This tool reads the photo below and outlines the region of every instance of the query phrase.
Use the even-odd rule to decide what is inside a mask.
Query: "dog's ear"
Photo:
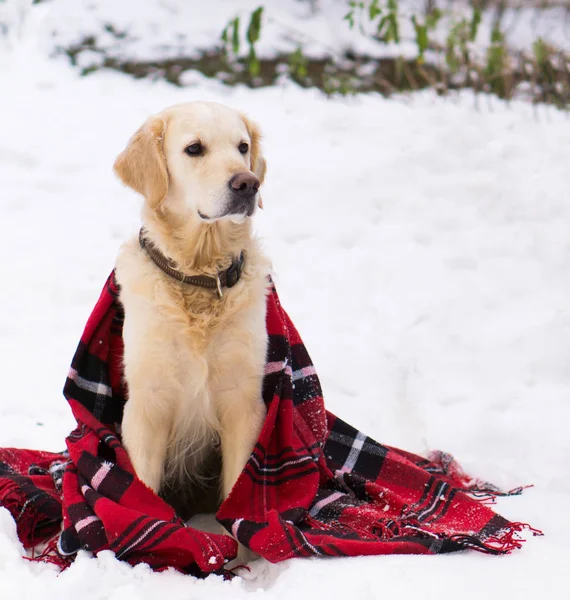
[[[148,120],[131,138],[126,148],[117,158],[114,164],[114,171],[123,183],[143,195],[153,209],[158,208],[168,192],[168,174],[163,149],[163,141],[165,129],[165,121],[160,117],[155,117]]]
[[[242,118],[246,126],[251,142],[251,170],[259,180],[260,184],[263,184],[266,172],[266,162],[262,154],[261,147],[261,133],[259,127],[246,116],[242,114]],[[261,194],[258,192],[258,204],[259,208],[263,208],[263,204]]]

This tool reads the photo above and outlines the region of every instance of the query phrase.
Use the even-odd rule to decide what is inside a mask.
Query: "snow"
[[[560,597],[568,586],[570,474],[570,312],[569,158],[570,120],[556,109],[463,94],[444,100],[429,92],[388,100],[376,95],[334,100],[290,84],[257,90],[227,88],[193,73],[193,86],[182,89],[102,71],[83,79],[66,66],[40,57],[41,38],[28,36],[26,43],[1,55],[0,162],[2,234],[0,238],[0,360],[3,385],[0,400],[0,445],[60,450],[74,422],[61,393],[71,356],[122,241],[137,231],[140,200],[117,182],[110,170],[115,156],[145,117],[169,104],[194,99],[216,100],[242,109],[261,124],[269,170],[263,196],[265,209],[254,218],[273,263],[280,297],[301,333],[319,372],[328,408],[379,441],[422,453],[437,447],[453,453],[471,473],[507,488],[534,483],[522,496],[500,499],[497,508],[505,517],[544,529],[545,538],[530,538],[522,550],[500,558],[470,552],[432,557],[408,556],[292,560],[274,566],[261,559],[230,583],[214,575],[203,581],[171,572],[153,573],[144,564],[133,568],[105,552],[95,558],[84,553],[60,576],[53,566],[25,561],[10,514],[0,508],[0,597],[4,600],[31,598],[144,600],[167,594],[171,598],[315,598],[380,597],[439,598],[445,585],[463,597]],[[33,31],[43,14],[35,13],[28,25]]]

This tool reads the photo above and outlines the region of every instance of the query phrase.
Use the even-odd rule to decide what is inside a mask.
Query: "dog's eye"
[[[249,149],[249,145],[245,142],[242,142],[238,147],[239,152],[243,154],[245,154],[247,153]]]
[[[200,156],[204,153],[204,149],[203,145],[199,142],[198,142],[191,144],[185,148],[185,152],[190,156]]]

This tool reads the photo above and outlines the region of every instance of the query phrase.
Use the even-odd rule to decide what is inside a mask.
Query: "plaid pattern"
[[[522,544],[516,533],[528,526],[503,519],[469,493],[493,497],[501,492],[488,484],[468,477],[448,454],[434,453],[427,459],[378,443],[325,410],[319,381],[309,356],[293,324],[281,306],[274,287],[268,295],[266,321],[269,340],[263,390],[268,413],[252,455],[216,518],[237,540],[273,563],[297,556],[345,556],[396,553],[434,554],[470,548],[493,554],[506,553]],[[64,566],[81,547],[96,552],[110,548],[119,558],[134,564],[144,561],[157,570],[169,567],[195,574],[223,571],[223,565],[237,554],[233,537],[200,532],[184,525],[171,507],[138,480],[120,438],[120,426],[126,395],[121,373],[123,314],[112,273],[87,324],[71,366],[64,392],[78,424],[67,440],[67,452],[61,455],[13,449],[0,450],[0,503],[13,513],[22,542],[28,547],[55,534],[63,516],[63,530],[49,556]]]

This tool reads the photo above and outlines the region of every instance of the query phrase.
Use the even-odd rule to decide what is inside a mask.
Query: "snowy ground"
[[[0,508],[0,599],[7,600],[30,598],[144,600],[167,594],[169,598],[246,598],[256,591],[261,598],[439,598],[446,584],[463,598],[532,597],[562,598],[570,583],[568,537],[570,533],[570,366],[570,233],[570,119],[555,110],[464,95],[445,101],[425,92],[405,101],[371,95],[348,100],[327,100],[316,92],[288,86],[264,90],[229,89],[195,76],[196,85],[183,90],[103,72],[81,80],[64,65],[42,61],[29,47],[0,61],[0,223],[0,276],[2,293],[0,297],[0,445],[60,450],[74,421],[60,392],[79,336],[123,239],[137,231],[139,200],[115,181],[110,167],[129,136],[148,114],[176,102],[195,99],[217,100],[245,110],[263,126],[269,171],[264,193],[265,211],[255,218],[274,263],[279,294],[305,340],[319,372],[329,408],[380,441],[420,452],[437,447],[454,453],[472,473],[507,487],[535,483],[523,496],[503,499],[497,507],[505,517],[544,529],[546,536],[529,539],[523,550],[507,557],[490,557],[471,552],[433,557],[395,556],[347,559],[292,560],[276,566],[258,560],[247,579],[201,581],[174,573],[153,574],[144,565],[133,569],[107,553],[95,558],[83,555],[59,577],[52,566],[24,562],[11,517]]]

